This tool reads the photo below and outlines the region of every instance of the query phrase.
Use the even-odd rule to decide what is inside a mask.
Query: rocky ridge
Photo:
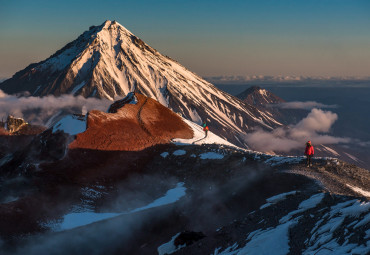
[[[17,191],[17,181],[7,182],[8,191],[13,190],[13,200],[3,201],[0,207],[1,219],[8,219],[0,221],[2,238],[18,237],[28,233],[27,237],[18,239],[16,247],[8,246],[4,251],[15,255],[27,251],[31,254],[43,251],[54,254],[56,250],[71,254],[79,246],[79,252],[102,254],[108,251],[112,254],[161,254],[165,251],[175,254],[237,254],[241,252],[264,254],[273,250],[282,254],[313,254],[322,249],[367,254],[370,238],[368,232],[370,207],[368,190],[370,177],[369,172],[335,159],[316,158],[312,168],[304,167],[304,158],[276,156],[216,145],[190,145],[186,146],[158,145],[140,152],[77,150],[70,150],[63,159],[40,165],[38,171],[30,174],[23,182],[22,189]],[[78,216],[93,220],[88,223],[77,220]],[[50,242],[58,246],[49,247]]]

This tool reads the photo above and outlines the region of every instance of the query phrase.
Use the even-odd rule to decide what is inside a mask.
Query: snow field
[[[325,195],[324,193],[319,193],[312,196],[308,199],[300,203],[297,210],[290,212],[290,213],[279,220],[279,223],[285,223],[289,221],[293,216],[299,213],[301,213],[307,210],[315,207],[321,202]]]
[[[349,228],[356,229],[370,222],[370,202],[363,202],[356,200],[352,200],[343,202],[331,207],[330,212],[324,215],[322,220],[318,221],[315,227],[312,231],[311,239],[306,241],[308,248],[302,253],[306,255],[317,254],[320,250],[320,254],[329,254],[334,251],[338,254],[368,254],[370,251],[370,239],[367,240],[366,246],[350,243],[349,239],[351,235],[347,235],[343,244],[339,244],[337,239],[333,235],[335,230],[342,226],[345,219],[354,218],[354,222],[346,226],[347,232]],[[321,252],[322,247],[326,247],[326,250]],[[364,214],[362,220],[357,219]]]
[[[205,152],[207,153],[203,153],[199,155],[201,159],[223,159],[224,157],[224,155],[219,153],[213,152]]]
[[[252,254],[269,255],[273,254],[278,255],[283,255],[288,254],[290,248],[289,243],[289,229],[297,223],[296,221],[290,221],[284,224],[279,225],[275,228],[269,228],[264,230],[260,229],[250,233],[247,238],[247,243],[244,247],[237,249],[238,245],[235,244],[231,247],[226,248],[224,251],[219,253],[219,248],[215,250],[214,255],[237,255]]]
[[[159,155],[164,158],[165,158],[170,154],[168,152],[164,152]]]
[[[190,139],[183,139],[177,138],[173,139],[173,143],[177,145],[190,145],[194,144],[198,145],[203,144],[219,144],[226,145],[231,147],[238,148],[238,147],[227,141],[216,135],[210,131],[208,131],[208,135],[205,139],[205,132],[204,132],[202,127],[199,125],[189,120],[183,118],[183,121],[191,127],[194,133],[194,137]]]
[[[177,156],[182,156],[186,154],[186,151],[184,150],[177,150],[173,152],[172,155]]]
[[[86,119],[73,115],[68,115],[64,117],[53,126],[52,132],[54,133],[58,131],[62,131],[65,133],[72,135],[76,135],[85,131],[86,129]]]
[[[173,236],[169,242],[163,244],[157,248],[158,254],[160,255],[171,254],[179,250],[184,247],[186,247],[186,244],[182,245],[180,245],[176,247],[174,243],[175,239],[181,234],[179,233],[177,233],[177,234]]]
[[[354,229],[358,229],[364,226],[370,222],[370,202],[364,202],[357,200],[351,200],[342,202],[328,208],[329,212],[319,217],[315,225],[311,231],[311,238],[305,241],[306,247],[302,254],[308,255],[321,254],[369,254],[370,250],[370,230],[364,230],[364,236],[366,244],[351,243],[350,240],[351,235],[345,235],[345,241],[340,243],[333,233],[338,229],[345,227],[345,232],[353,233]],[[221,248],[215,249],[214,255],[270,254],[288,254],[290,249],[289,244],[289,229],[295,226],[303,216],[302,213],[310,209],[316,208],[321,202],[325,195],[324,193],[318,193],[303,201],[299,205],[297,210],[291,212],[280,219],[278,226],[265,229],[258,229],[248,234],[246,246],[239,248],[237,243],[228,247],[221,252]],[[294,191],[270,197],[267,201],[270,203],[278,202],[286,198],[287,195],[295,195]],[[343,225],[346,219],[354,220],[351,224]],[[315,217],[314,211],[311,217]]]
[[[186,195],[186,188],[184,187],[184,183],[181,182],[176,185],[176,187],[167,191],[165,195],[155,200],[149,204],[145,206],[126,212],[116,213],[99,213],[88,211],[82,212],[78,212],[70,213],[64,216],[61,222],[44,224],[48,227],[55,231],[62,231],[71,229],[83,226],[104,220],[119,216],[130,214],[157,207],[174,203]],[[87,188],[82,191],[87,192],[93,197],[97,196],[100,197],[99,191],[93,191]]]

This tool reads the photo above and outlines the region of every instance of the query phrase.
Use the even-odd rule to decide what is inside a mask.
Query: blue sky
[[[157,50],[177,60],[191,70],[203,76],[220,75],[280,75],[337,76],[370,76],[370,1],[315,0],[309,1],[294,0],[256,1],[238,0],[220,1],[182,1],[178,0],[154,1],[93,1],[72,1],[68,0],[60,1],[23,0],[11,1],[0,0],[0,77],[8,77],[33,62],[37,62],[46,58],[93,25],[99,25],[107,19],[116,20]]]

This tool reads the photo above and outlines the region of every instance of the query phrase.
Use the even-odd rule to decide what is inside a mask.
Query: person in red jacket
[[[311,143],[311,141],[308,141],[306,144],[306,146],[304,154],[306,155],[307,159],[307,167],[313,166],[312,165],[311,158],[313,157],[314,153],[314,148]]]
[[[209,128],[205,121],[203,123],[203,131],[205,131],[205,138],[206,138],[208,134]]]

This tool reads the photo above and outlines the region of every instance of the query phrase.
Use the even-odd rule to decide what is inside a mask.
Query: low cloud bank
[[[45,125],[48,120],[54,116],[63,113],[80,113],[84,114],[88,111],[94,109],[103,111],[107,110],[112,101],[104,99],[90,98],[85,98],[80,96],[76,97],[72,95],[63,95],[59,97],[52,96],[38,97],[18,97],[11,95],[9,95],[0,90],[0,119],[6,119],[9,114],[19,117],[25,118],[26,121],[33,124]]]
[[[245,136],[245,140],[253,149],[261,151],[272,151],[287,152],[296,149],[302,149],[307,141],[310,140],[315,144],[329,144],[348,143],[352,140],[349,138],[335,137],[327,134],[332,126],[338,118],[338,115],[330,111],[325,111],[314,108],[305,118],[295,125],[287,128],[278,128],[270,132],[262,130],[258,130]]]
[[[312,101],[301,102],[297,101],[292,101],[294,102],[289,102],[277,104],[269,105],[271,107],[275,107],[285,109],[301,109],[310,110],[314,108],[328,108],[326,109],[333,108],[337,108],[337,105],[326,105],[318,102]]]

